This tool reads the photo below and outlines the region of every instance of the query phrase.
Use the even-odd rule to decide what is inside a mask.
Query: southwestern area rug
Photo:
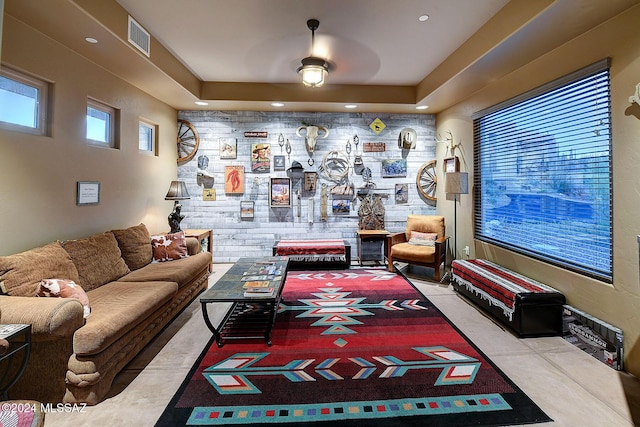
[[[289,271],[272,336],[273,345],[269,347],[263,342],[232,342],[219,349],[211,340],[159,420],[157,426],[204,425],[290,425],[303,424],[341,426],[381,426],[404,425],[457,426],[499,426],[552,421],[549,417],[538,407],[402,276],[379,269],[353,269],[342,271]]]

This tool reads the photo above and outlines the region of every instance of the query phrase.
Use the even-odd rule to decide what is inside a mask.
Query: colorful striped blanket
[[[481,298],[488,300],[490,304],[500,307],[510,321],[515,310],[516,297],[518,294],[535,293],[558,293],[552,288],[486,260],[475,259],[473,260],[453,260],[452,265],[452,277],[455,282]]]
[[[282,240],[277,243],[276,248],[276,254],[280,256],[287,256],[293,261],[321,262],[328,262],[339,261],[344,262],[346,258],[346,253],[344,241],[340,239],[325,239],[321,240]]]

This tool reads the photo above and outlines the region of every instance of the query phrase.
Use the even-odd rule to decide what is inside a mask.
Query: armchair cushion
[[[393,259],[400,259],[408,262],[431,263],[435,262],[435,246],[416,245],[409,243],[398,243],[400,244],[393,245],[391,249]]]
[[[428,246],[435,246],[435,242],[438,236],[437,233],[424,233],[413,230],[411,233],[411,236],[408,243],[413,245]]]
[[[407,241],[411,240],[411,232],[414,231],[425,233],[436,233],[438,238],[443,237],[445,232],[444,216],[420,215],[410,214],[412,215],[408,215],[407,224],[405,232]]]

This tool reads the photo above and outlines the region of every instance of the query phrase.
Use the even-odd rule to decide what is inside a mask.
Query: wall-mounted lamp
[[[302,77],[303,84],[306,86],[315,87],[319,87],[323,85],[326,76],[329,70],[329,64],[324,59],[313,56],[314,49],[315,33],[319,26],[319,21],[316,19],[308,19],[307,24],[308,28],[312,31],[311,46],[311,56],[305,58],[301,60],[302,65],[297,70],[298,74]]]
[[[168,223],[171,228],[170,233],[181,232],[180,223],[184,217],[181,213],[182,205],[178,202],[181,200],[186,200],[191,198],[187,190],[186,184],[182,181],[172,181],[164,200],[175,200],[173,210],[168,217]]]

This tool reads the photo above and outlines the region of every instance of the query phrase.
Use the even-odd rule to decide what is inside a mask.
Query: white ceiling
[[[19,21],[34,28],[126,81],[178,110],[199,109],[272,111],[272,101],[282,101],[286,111],[345,111],[345,104],[357,104],[356,112],[415,113],[417,106],[430,106],[421,113],[434,114],[462,101],[483,88],[599,25],[622,11],[639,4],[637,0],[178,0],[4,0],[5,25]],[[311,32],[305,24],[311,17],[321,21],[316,36],[316,55],[322,55],[334,65],[323,88],[307,88],[302,85],[296,71],[302,59],[310,54]],[[150,57],[144,56],[127,41],[127,15],[133,16],[152,36]],[[96,37],[98,44],[87,44],[85,37]],[[424,13],[430,17],[425,23],[417,19]],[[196,106],[195,101],[207,101],[207,106]]]
[[[310,54],[311,33],[306,24],[307,19],[314,18],[320,21],[315,40],[315,54],[329,60],[334,66],[327,80],[328,84],[388,85],[416,85],[432,71],[506,4],[507,0],[211,0],[117,0],[133,17],[202,81],[291,83],[300,82],[296,70],[300,65],[300,60]],[[423,14],[430,18],[423,23],[417,19]]]

